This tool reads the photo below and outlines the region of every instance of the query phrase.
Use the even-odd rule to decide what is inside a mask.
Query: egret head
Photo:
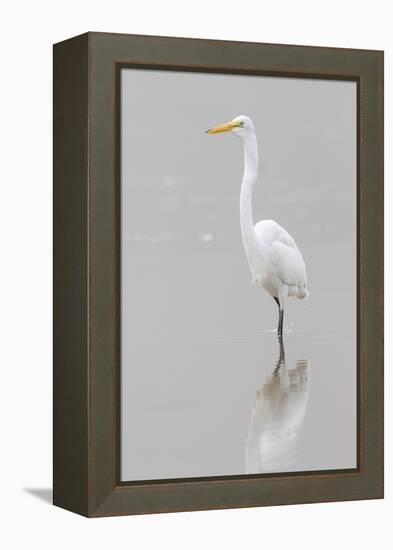
[[[251,119],[248,116],[242,115],[236,117],[229,122],[215,126],[205,132],[211,134],[215,134],[219,133],[230,132],[234,134],[243,139],[250,135],[255,133],[254,126]]]

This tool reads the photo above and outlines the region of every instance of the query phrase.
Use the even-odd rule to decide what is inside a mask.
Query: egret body
[[[258,145],[255,130],[252,120],[246,116],[239,116],[227,123],[219,125],[207,130],[207,134],[216,134],[230,131],[242,140],[244,151],[244,171],[241,185],[240,200],[240,220],[242,240],[252,277],[252,283],[262,288],[274,298],[279,308],[278,337],[282,338],[284,312],[288,297],[294,296],[300,299],[308,297],[306,269],[303,258],[292,236],[282,227],[272,220],[262,220],[254,225],[252,211],[252,200],[253,192],[258,176]]]

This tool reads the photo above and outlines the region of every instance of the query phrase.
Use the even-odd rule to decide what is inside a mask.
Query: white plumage
[[[281,286],[288,286],[288,296],[295,296],[302,299],[308,295],[305,264],[295,241],[288,232],[273,220],[264,220],[257,223],[254,228],[257,238],[258,247],[255,254],[251,253],[250,265],[255,283],[263,287],[272,297],[279,297]]]
[[[279,307],[279,316],[278,335],[282,338],[283,318],[287,298],[293,296],[302,299],[308,297],[306,268],[302,255],[291,235],[277,223],[272,220],[263,220],[254,225],[252,213],[252,200],[253,190],[258,177],[258,146],[254,126],[250,118],[246,116],[238,116],[230,122],[214,127],[206,132],[212,134],[231,131],[242,140],[244,151],[244,171],[241,188],[240,199],[240,221],[243,244],[254,284],[263,288],[275,299]]]

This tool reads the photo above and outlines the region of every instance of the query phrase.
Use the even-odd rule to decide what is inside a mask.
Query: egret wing
[[[303,287],[307,285],[305,263],[293,237],[283,228],[278,224],[272,220],[264,220],[256,224],[255,228],[258,238],[263,244],[266,251],[269,256],[269,262],[270,270],[274,271],[283,283],[289,286],[294,286]]]
[[[306,268],[301,253],[297,247],[286,244],[280,241],[274,241],[271,247],[273,264],[279,277],[283,283],[292,286],[302,287],[306,285]]]

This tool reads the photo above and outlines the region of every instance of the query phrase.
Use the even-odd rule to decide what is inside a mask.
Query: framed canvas
[[[97,33],[88,33],[54,45],[54,504],[88,517],[379,498],[383,497],[383,52],[374,51]]]

